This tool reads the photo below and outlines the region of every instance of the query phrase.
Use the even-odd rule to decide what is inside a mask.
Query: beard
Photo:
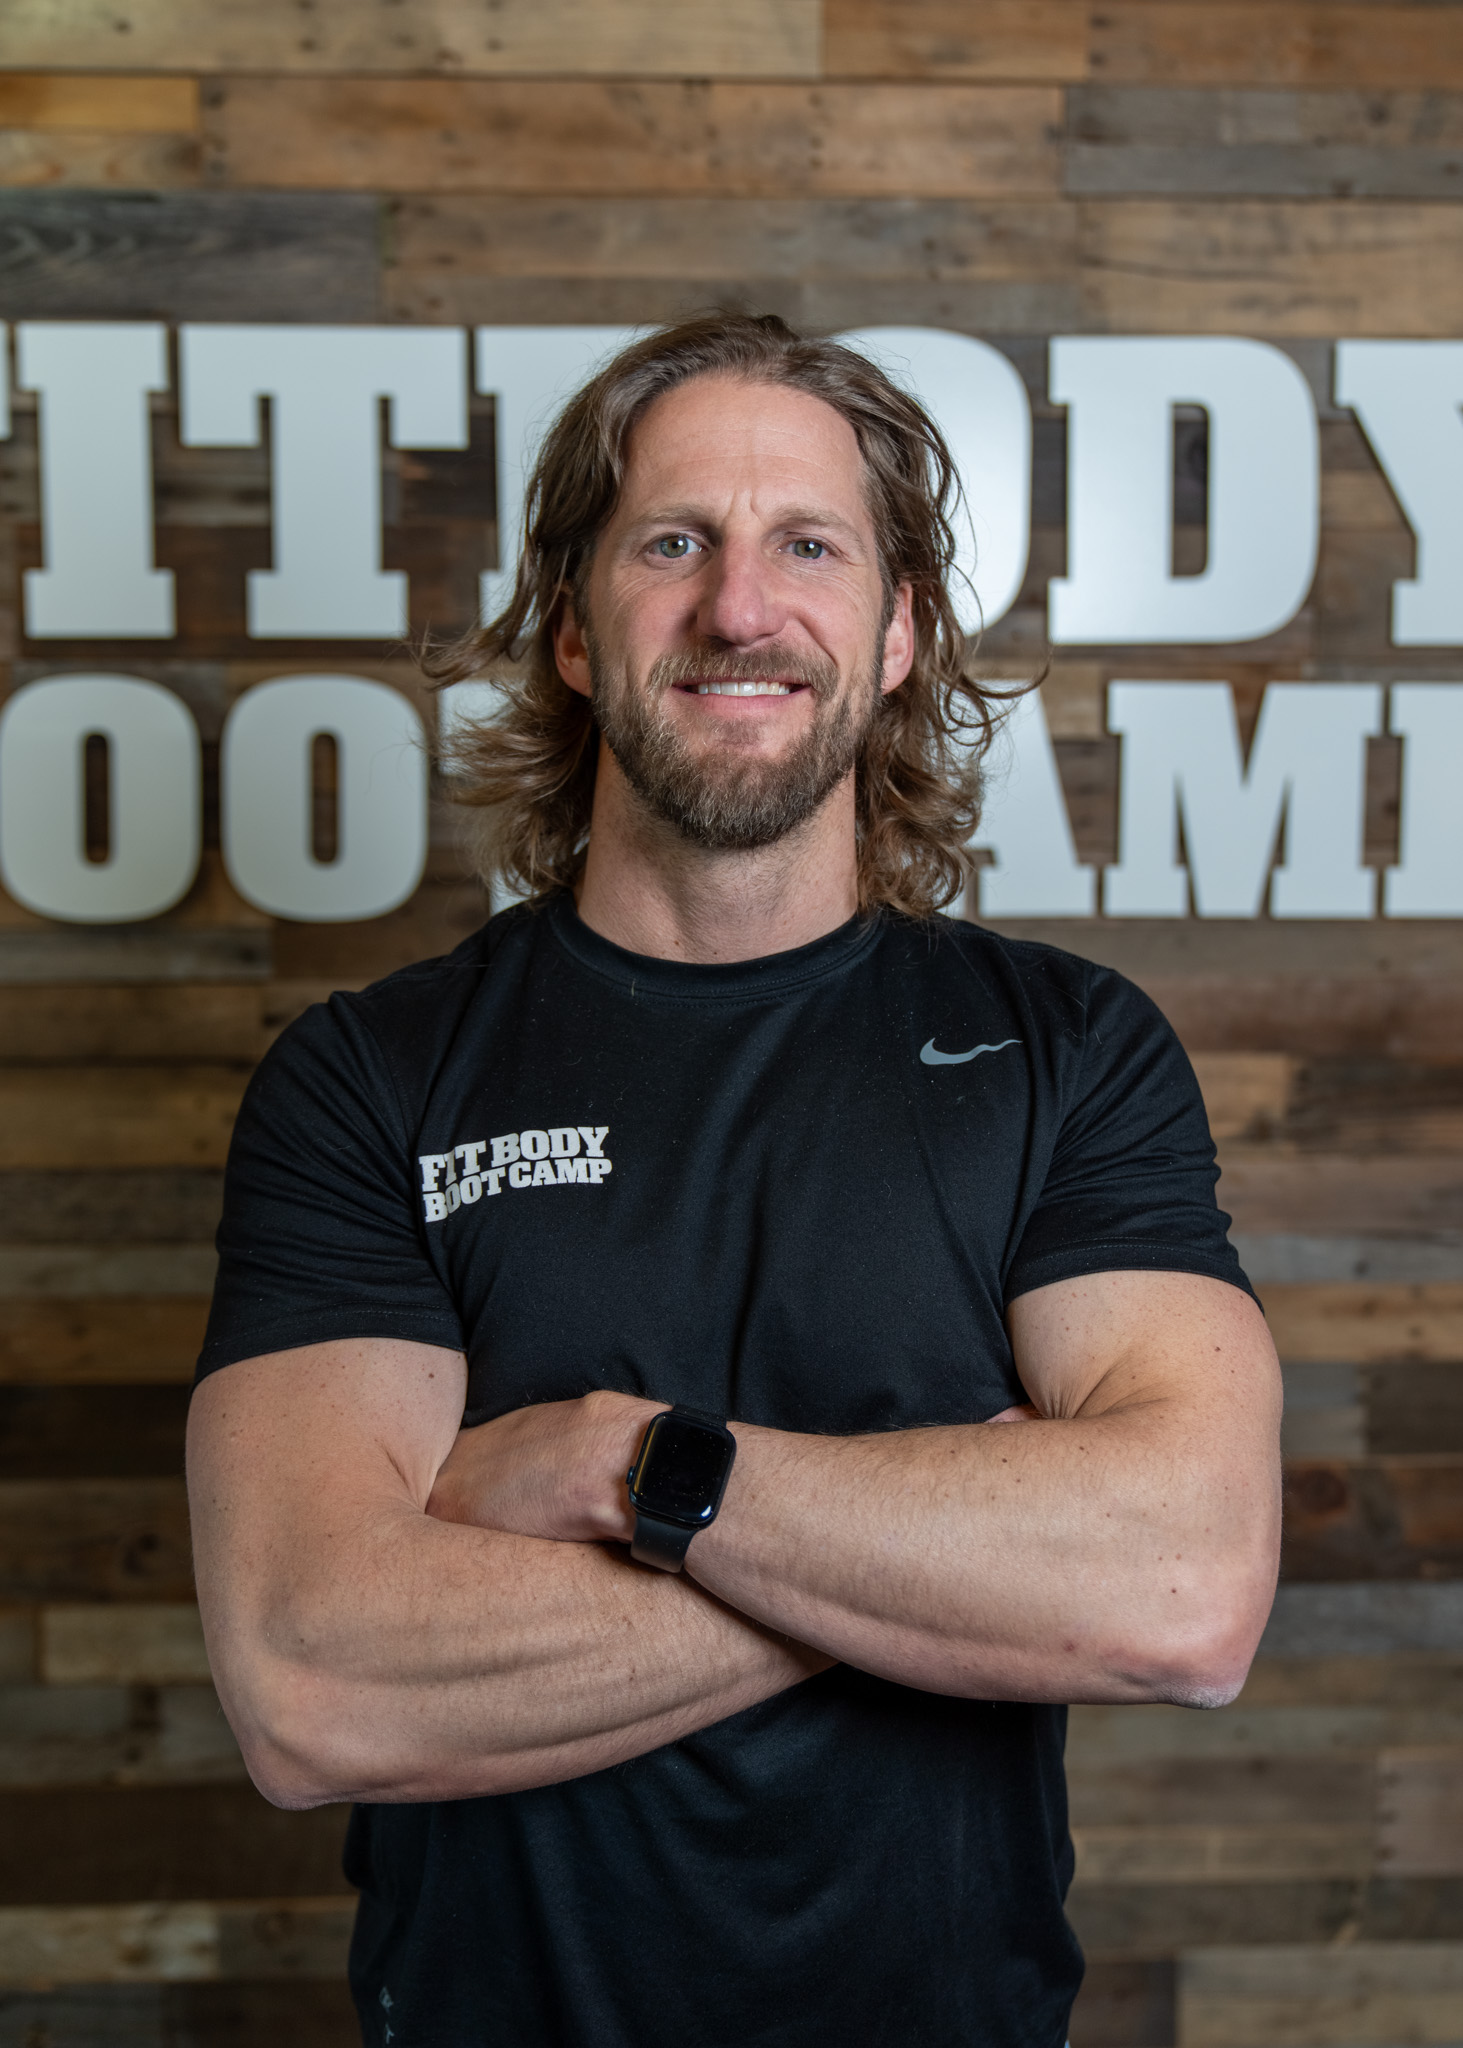
[[[653,664],[643,690],[612,671],[598,645],[586,633],[591,675],[591,704],[602,735],[636,796],[650,813],[709,851],[750,851],[773,844],[806,822],[855,766],[880,701],[873,656],[841,696],[838,669],[831,660],[781,653],[776,648],[730,655],[704,647],[662,657]],[[744,757],[734,748],[697,755],[662,710],[672,688],[708,681],[794,680],[815,696],[815,716],[789,752],[774,760]]]

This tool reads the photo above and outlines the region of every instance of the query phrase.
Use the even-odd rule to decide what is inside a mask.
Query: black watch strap
[[[681,1572],[691,1540],[698,1531],[694,1528],[672,1523],[637,1512],[630,1556],[637,1561],[673,1573]]]

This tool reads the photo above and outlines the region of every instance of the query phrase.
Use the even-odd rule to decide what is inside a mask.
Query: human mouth
[[[800,686],[784,682],[744,680],[699,683],[693,687],[693,693],[699,695],[762,696],[790,696]]]

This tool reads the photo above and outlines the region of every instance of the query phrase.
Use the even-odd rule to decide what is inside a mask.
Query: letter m
[[[558,1184],[578,1183],[591,1185],[591,1176],[589,1170],[589,1161],[583,1157],[570,1159],[561,1157],[555,1161]]]
[[[1103,910],[1109,916],[1181,917],[1192,907],[1200,917],[1254,918],[1263,912],[1272,862],[1283,838],[1283,855],[1270,892],[1270,914],[1280,918],[1363,918],[1375,913],[1376,874],[1362,865],[1367,739],[1381,731],[1381,689],[1375,685],[1272,684],[1265,693],[1248,762],[1243,761],[1231,690],[1226,683],[1115,682],[1109,687],[1108,727],[1122,736],[1119,863],[1105,871]],[[1179,823],[1189,872],[1179,861]]]

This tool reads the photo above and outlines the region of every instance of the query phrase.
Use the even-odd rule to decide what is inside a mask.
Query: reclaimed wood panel
[[[0,288],[8,318],[279,320],[370,321],[378,317],[378,207],[371,197],[357,194],[0,192]]]
[[[1341,1878],[1366,1879],[1377,1863],[1373,1828],[1369,1821],[1361,1825],[1302,1822],[1259,1824],[1073,1826],[1077,1882],[1083,1885],[1139,1883],[1238,1883]]]
[[[1375,200],[1362,207],[1339,202],[1234,200],[1222,204],[1180,199],[1121,200],[1079,201],[1084,326],[1095,331],[1142,333],[1163,332],[1428,337],[1463,331],[1463,211],[1457,204]],[[1186,5],[1176,10],[1198,22],[1203,11]],[[1389,8],[1374,18],[1389,21],[1399,10]]]
[[[203,1295],[211,1291],[216,1271],[216,1258],[209,1245],[193,1243],[178,1245],[0,1245],[0,1297],[60,1298]]]
[[[1379,1943],[1360,1941],[1325,1948],[1284,1944],[1238,1949],[1215,1946],[1182,1956],[1179,1972],[1179,2039],[1184,2048],[1257,2048],[1261,2042],[1293,2048],[1371,2048],[1374,2044],[1456,2042],[1463,2027],[1463,1944],[1455,1941]]]
[[[0,72],[0,129],[93,130],[112,133],[191,134],[199,127],[199,90],[197,80],[185,77],[72,73]]]
[[[305,15],[289,0],[263,0],[247,9],[221,8],[209,0],[177,0],[123,18],[103,0],[9,0],[0,35],[0,65],[94,70],[100,65],[191,72],[503,73],[815,76],[818,70],[819,12],[817,0],[732,0],[714,8],[696,7],[670,17],[650,0],[617,0],[611,8],[586,0],[500,0],[488,11],[463,0],[322,0]]]
[[[70,1603],[42,1608],[36,1618],[37,1676],[49,1685],[98,1684],[156,1685],[207,1684],[210,1675],[198,1609],[188,1602],[122,1605]]]
[[[1066,1911],[1087,1953],[1105,1958],[1171,1957],[1186,1951],[1235,1944],[1309,1944],[1457,1940],[1457,1882],[1446,1879],[1399,1880],[1374,1878],[1235,1883],[1097,1885],[1073,1884]]]
[[[82,998],[73,986],[0,986],[0,1063],[127,1063],[135,1061],[234,1062],[253,1065],[282,1027],[313,1002],[327,998],[328,984],[147,983],[90,987]]]
[[[0,1384],[143,1385],[190,1382],[205,1330],[209,1303],[202,1298],[0,1300]]]
[[[254,2048],[266,2041],[274,2048],[360,2048],[360,2026],[345,1984],[311,1980],[236,1982],[202,1981],[69,1987],[53,1990],[0,1991],[0,2044],[8,2048],[152,2048]]]
[[[1280,1354],[1287,1359],[1341,1360],[1364,1363],[1403,1359],[1463,1359],[1463,1285],[1439,1283],[1413,1286],[1283,1285],[1266,1288],[1265,1308]]]
[[[1423,1876],[1463,1876],[1463,1747],[1383,1752],[1378,1765],[1378,1862],[1387,1874],[1401,1878]]]
[[[1175,2040],[1176,1974],[1172,1960],[1160,1959],[1090,1961],[1071,2016],[1071,2032],[1088,2048],[1171,2048]]]
[[[1291,0],[1272,8],[1246,0],[1221,0],[1197,7],[1186,0],[1119,0],[1095,10],[1091,18],[1090,76],[1114,84],[1268,85],[1321,89],[1353,86],[1374,91],[1401,88],[1445,90],[1463,85],[1463,24],[1453,9],[1403,4],[1355,4],[1355,0]]]
[[[1053,196],[1060,190],[1062,101],[1056,89],[952,85],[738,84],[708,80],[615,82],[243,78],[211,82],[203,95],[210,182],[234,187],[499,194],[656,195],[667,190],[786,199],[794,195],[912,199]]]
[[[0,1171],[0,1247],[11,1249],[21,1244],[169,1244],[212,1243],[222,1206],[222,1171],[215,1168],[118,1169],[104,1172],[30,1170]]]
[[[92,1786],[0,1791],[0,1906],[131,1904],[138,1901],[240,1900],[350,1895],[339,1868],[347,1809],[327,1806],[300,1813],[274,1809],[248,1783],[183,1786]]]
[[[291,1979],[343,1977],[354,1909],[338,1897],[272,1898],[240,1902],[188,1901],[142,1905],[0,1908],[0,1984],[22,1986],[35,1982],[94,1984],[211,1979],[227,1976]]]
[[[1296,1585],[1280,1584],[1261,1643],[1261,1664],[1266,1675],[1273,1674],[1273,1660],[1362,1660],[1427,1657],[1456,1652],[1463,1639],[1463,1585],[1413,1582],[1390,1586],[1364,1583]],[[1411,1661],[1403,1669],[1415,1672]]]
[[[185,1493],[182,1478],[93,1481],[0,1480],[0,1601],[11,1603],[142,1599],[153,1602],[189,1599],[193,1592]]]
[[[1375,1754],[1383,1749],[1452,1746],[1463,1740],[1463,1705],[1456,1697],[1430,1705],[1248,1706],[1240,1702],[1211,1714],[1161,1706],[1125,1707],[1074,1706],[1069,1713],[1068,1763],[1073,1769],[1087,1772],[1167,1760],[1190,1763],[1259,1758],[1312,1758]]]
[[[955,0],[823,0],[824,73],[830,77],[918,78],[1064,82],[1088,76],[1089,9],[1084,0],[984,0],[977,9]]]
[[[0,1479],[93,1479],[170,1477],[181,1474],[189,1390],[182,1386],[32,1386],[0,1384]]]
[[[1333,1232],[1456,1232],[1463,1228],[1463,1171],[1455,1154],[1362,1158],[1338,1152],[1273,1158],[1228,1145],[1223,1149],[1219,1199],[1241,1231],[1314,1230]]]
[[[211,1686],[31,1686],[0,1687],[0,1786],[13,1788],[232,1783],[245,1778],[243,1760]]]
[[[1310,1460],[1287,1463],[1284,1474],[1285,1529],[1281,1569],[1287,1580],[1337,1580],[1463,1577],[1463,1461],[1446,1454],[1416,1454],[1406,1457],[1371,1457],[1353,1460]]]
[[[48,129],[0,130],[0,188],[128,192],[194,187],[200,182],[202,159],[200,143],[193,137]]]
[[[224,1066],[138,1066],[0,1069],[0,1168],[37,1168],[221,1166],[247,1076]]]

